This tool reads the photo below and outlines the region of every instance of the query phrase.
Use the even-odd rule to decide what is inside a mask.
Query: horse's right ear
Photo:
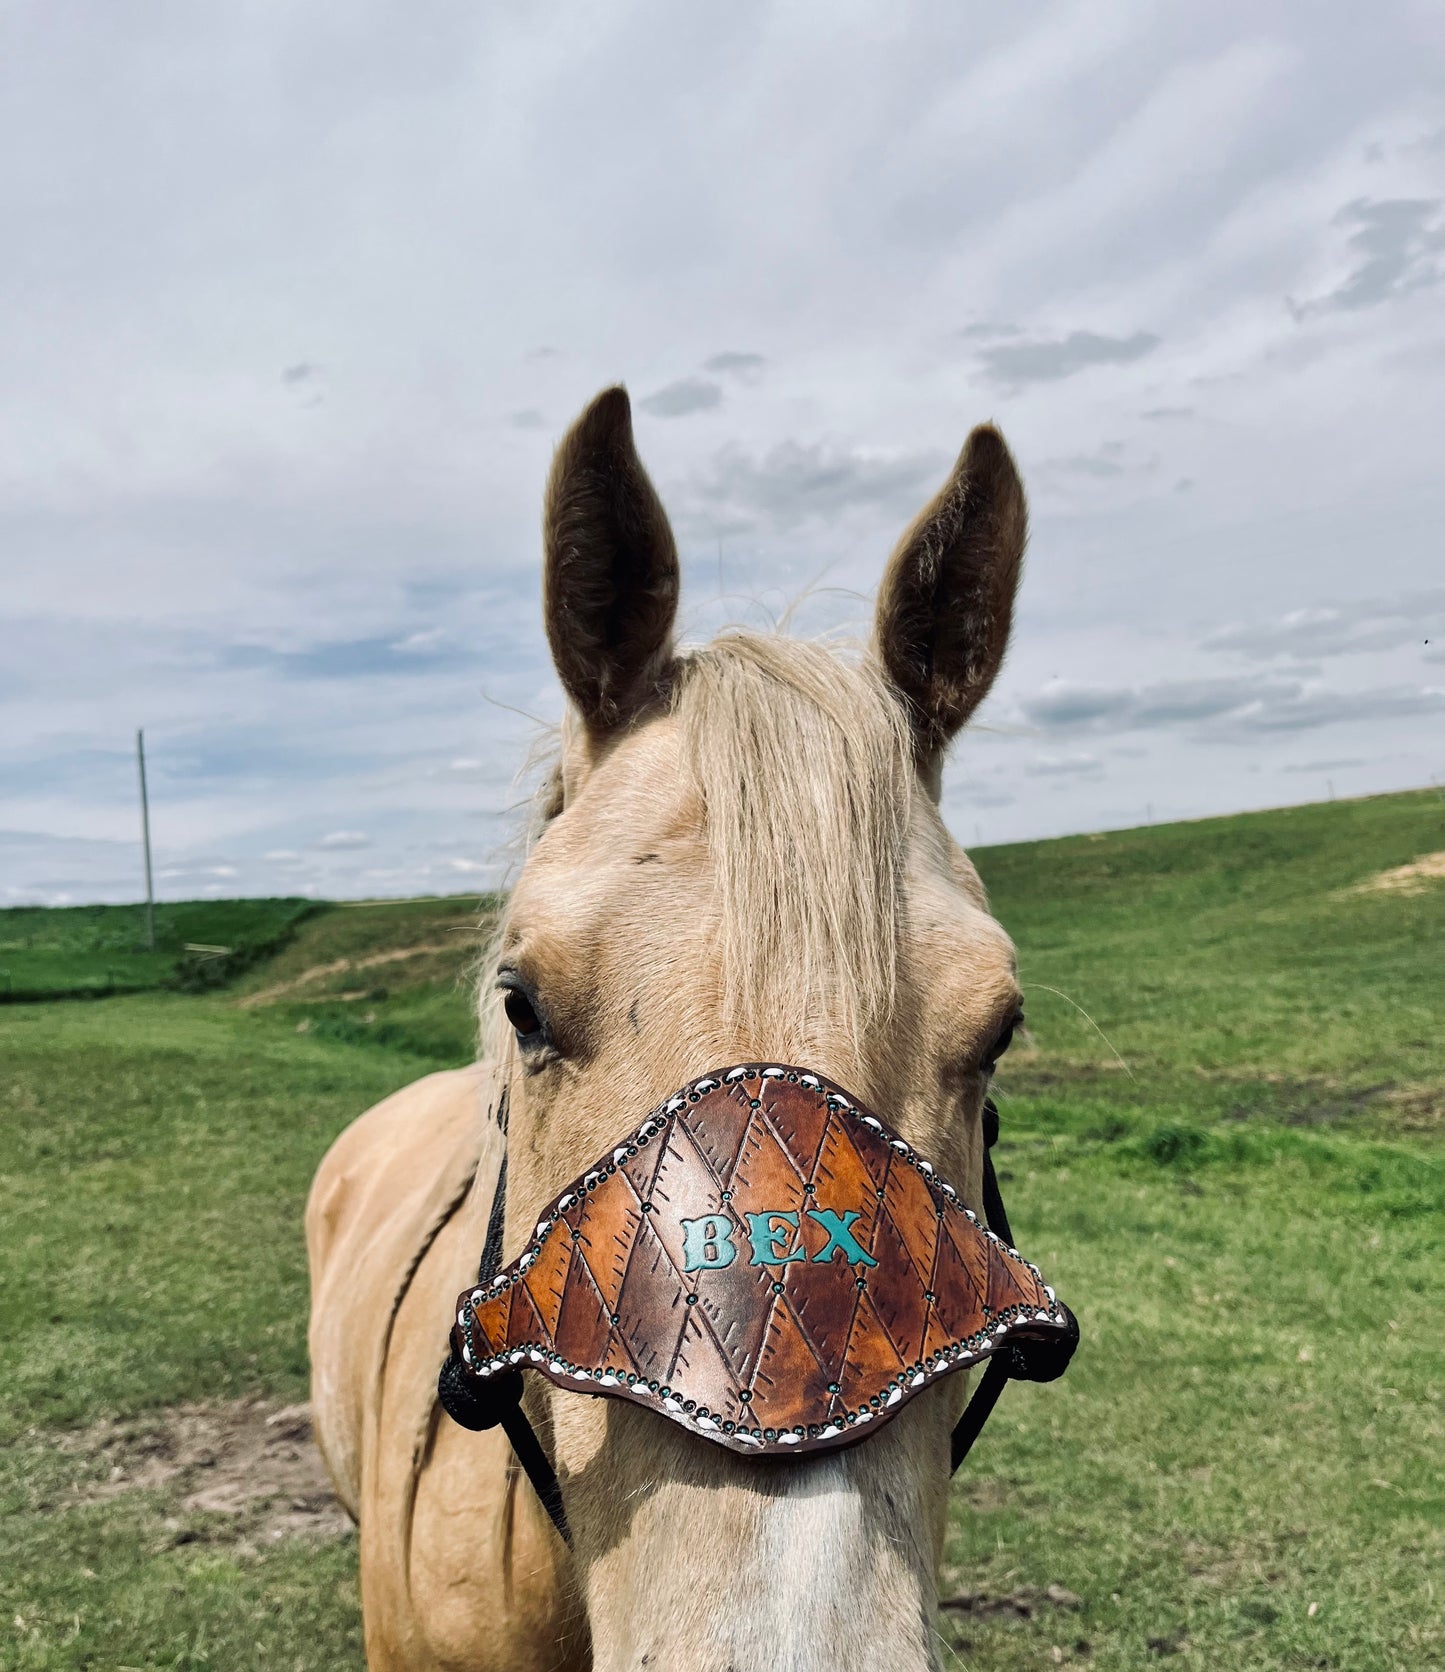
[[[564,688],[592,733],[605,733],[625,724],[660,698],[665,673],[671,661],[680,576],[676,548],[668,519],[634,447],[629,399],[624,389],[616,386],[598,395],[579,417],[557,448],[547,488],[544,519],[544,616],[553,659]]]
[[[892,556],[879,590],[873,638],[874,654],[911,715],[920,769],[937,785],[938,767],[947,744],[991,688],[1006,651],[1027,532],[1027,510],[1023,486],[1004,439],[991,424],[973,429],[947,483],[905,534]]]

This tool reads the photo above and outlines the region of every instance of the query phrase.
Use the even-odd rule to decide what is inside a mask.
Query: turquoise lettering
[[[722,1269],[728,1267],[735,1259],[737,1251],[732,1241],[732,1224],[726,1215],[709,1214],[698,1218],[681,1220],[684,1237],[685,1271]]]
[[[828,1234],[829,1242],[812,1258],[815,1263],[828,1261],[835,1250],[841,1250],[850,1264],[857,1265],[876,1266],[877,1261],[862,1248],[852,1233],[850,1226],[861,1217],[858,1210],[849,1210],[840,1215],[831,1209],[808,1209],[809,1216],[819,1223]]]
[[[779,1265],[806,1258],[804,1251],[800,1246],[785,1254],[783,1247],[789,1238],[789,1233],[799,1229],[799,1218],[796,1212],[748,1213],[749,1233],[752,1246],[752,1264]]]

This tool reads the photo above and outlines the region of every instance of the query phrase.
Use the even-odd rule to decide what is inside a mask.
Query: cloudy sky
[[[527,744],[561,710],[540,627],[538,511],[550,447],[587,397],[619,378],[634,392],[640,446],[673,513],[685,559],[687,634],[771,621],[803,594],[802,628],[862,628],[885,554],[976,420],[1000,422],[1030,484],[1035,527],[1011,658],[984,718],[955,748],[944,805],[961,840],[990,842],[1445,782],[1445,27],[1428,3],[950,3],[466,5],[438,0],[61,6],[12,0],[0,29],[0,612],[0,900],[127,899],[140,890],[133,731],[147,728],[159,893],[403,894],[479,888],[500,876]]]

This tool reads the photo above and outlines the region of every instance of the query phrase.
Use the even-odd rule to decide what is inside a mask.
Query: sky
[[[1445,30],[1437,3],[950,2],[537,5],[358,0],[67,7],[10,0],[0,38],[0,904],[136,899],[143,890],[133,737],[146,728],[157,895],[404,895],[484,889],[509,875],[528,752],[563,707],[540,627],[540,501],[552,447],[586,400],[615,380],[632,390],[639,447],[674,519],[684,566],[683,635],[694,643],[731,624],[863,633],[886,554],[979,420],[1002,426],[1030,489],[1033,532],[1008,664],[945,773],[944,814],[969,846],[1445,782]]]

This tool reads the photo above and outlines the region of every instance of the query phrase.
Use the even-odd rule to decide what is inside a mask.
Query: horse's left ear
[[[667,516],[635,450],[627,391],[617,386],[598,395],[579,417],[557,448],[547,488],[544,521],[544,616],[553,659],[563,686],[592,733],[606,733],[624,724],[657,700],[672,651],[679,586],[679,561]]]
[[[1027,532],[1027,502],[1015,464],[1001,435],[991,424],[973,429],[946,485],[905,534],[889,562],[877,597],[873,652],[907,706],[914,725],[920,768],[934,778],[944,748],[991,688],[1006,652]]]

